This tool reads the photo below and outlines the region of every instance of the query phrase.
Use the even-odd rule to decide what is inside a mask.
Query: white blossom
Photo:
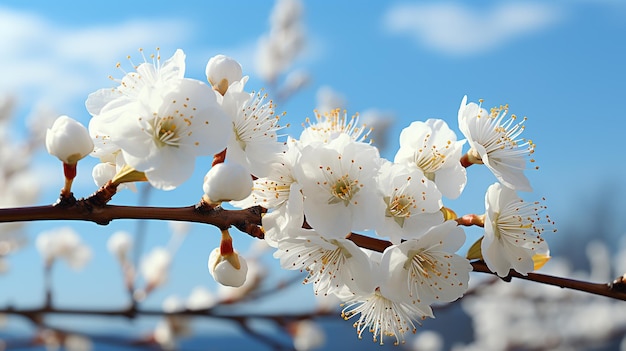
[[[313,230],[293,228],[291,234],[278,242],[278,247],[273,256],[279,259],[283,269],[306,271],[308,274],[303,283],[313,283],[315,294],[341,294],[346,286],[351,289],[357,289],[360,284],[367,283],[370,279],[371,272],[369,258],[350,240],[338,238],[325,238]]]
[[[448,126],[445,121],[438,119],[429,119],[424,122],[420,121],[413,122],[407,127],[403,129],[400,135],[400,147],[394,158],[394,162],[410,165],[421,169],[425,176],[436,184],[439,191],[447,198],[454,199],[460,195],[464,188],[467,180],[466,173],[460,162],[462,147],[465,141],[457,141],[456,135]]]
[[[413,239],[419,237],[433,226],[443,223],[443,215],[441,211],[441,195],[434,183],[425,178],[421,170],[400,164],[395,164],[385,161],[381,167],[378,177],[378,185],[383,197],[386,207],[384,220],[376,230],[377,234],[389,237],[392,243],[399,244],[402,239]]]
[[[547,255],[548,251],[547,244],[540,235],[544,230],[543,221],[539,214],[544,208],[537,202],[527,202],[518,197],[515,191],[496,182],[488,188],[485,198],[486,211],[484,228],[485,234],[481,244],[482,255],[488,267],[502,277],[508,276],[510,268],[524,275],[534,270],[533,255],[538,254]]]
[[[373,229],[384,218],[384,205],[382,197],[378,190],[375,180],[381,161],[377,149],[370,145],[354,141],[346,134],[341,134],[327,144],[311,143],[303,148],[297,164],[294,168],[294,173],[298,182],[302,187],[302,193],[304,197],[304,213],[310,226],[327,236],[342,238],[353,230]]]
[[[473,159],[475,163],[484,163],[502,184],[510,188],[521,191],[532,191],[530,184],[523,172],[526,168],[526,158],[534,153],[535,145],[530,141],[519,137],[524,129],[523,123],[525,118],[520,122],[516,123],[517,117],[513,114],[508,120],[504,120],[508,111],[508,106],[501,106],[493,109],[489,112],[476,103],[467,103],[467,96],[463,97],[458,113],[458,120],[460,129],[467,139],[471,148],[468,152],[469,157]]]
[[[455,221],[448,221],[431,228],[420,239],[407,240],[398,245],[389,246],[384,252],[382,260],[389,268],[390,272],[389,284],[398,288],[402,297],[405,293],[419,303],[450,302],[459,299],[468,288],[469,273],[473,269],[467,259],[456,254],[465,241],[465,234]]]
[[[211,155],[223,150],[230,135],[230,124],[228,118],[221,109],[214,91],[207,85],[197,80],[184,78],[184,54],[178,50],[174,57],[169,60],[161,67],[159,57],[154,64],[145,63],[137,67],[137,72],[129,73],[123,78],[119,87],[108,92],[101,90],[91,95],[87,103],[88,109],[93,116],[89,125],[90,132],[98,147],[94,156],[100,157],[121,151],[125,164],[140,172],[144,172],[149,182],[158,189],[171,190],[181,184],[193,174],[196,156]]]
[[[102,113],[104,109],[113,109],[121,107],[123,108],[125,104],[138,101],[144,98],[142,95],[147,91],[143,88],[150,89],[157,89],[162,88],[177,80],[184,78],[185,70],[185,54],[181,49],[177,49],[171,58],[162,63],[159,50],[156,55],[149,55],[153,62],[148,62],[144,56],[144,62],[134,67],[134,71],[127,73],[120,79],[114,79],[111,75],[109,78],[119,84],[114,88],[104,88],[90,94],[87,99],[85,104],[88,111],[93,117]],[[115,67],[122,68],[119,62]],[[140,49],[142,56],[144,55],[143,50]]]
[[[283,128],[278,124],[280,116],[275,113],[275,104],[271,101],[266,101],[267,95],[259,93],[255,94],[239,91],[229,90],[222,98],[218,98],[224,111],[229,115],[232,121],[232,131],[227,146],[227,160],[236,162],[247,167],[251,173],[257,177],[265,177],[270,173],[272,163],[277,162],[285,148],[284,143],[279,141],[277,132]]]
[[[368,257],[371,264],[371,270],[368,279],[362,279],[359,285],[351,289],[352,296],[348,295],[344,296],[345,302],[342,306],[342,317],[347,320],[352,318],[356,319],[354,326],[360,339],[364,331],[368,330],[372,333],[373,341],[383,344],[385,335],[396,338],[394,344],[397,345],[405,342],[405,332],[416,332],[416,324],[421,326],[421,320],[430,317],[434,317],[431,308],[428,304],[418,301],[403,293],[405,286],[400,285],[391,280],[391,270],[390,261],[384,258],[384,254],[367,250],[364,250]]]
[[[153,186],[165,190],[173,189],[188,179],[194,171],[196,156],[211,155],[223,150],[230,135],[228,117],[223,114],[210,87],[203,83],[189,79],[181,79],[171,83],[164,89],[152,92],[147,100],[128,105],[121,111],[112,111],[111,116],[105,113],[93,118],[98,118],[107,123],[100,128],[106,129],[111,142],[120,147],[126,163],[137,171],[144,172],[148,180]]]

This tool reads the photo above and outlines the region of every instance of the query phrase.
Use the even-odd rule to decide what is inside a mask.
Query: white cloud
[[[466,55],[482,53],[493,49],[516,38],[539,31],[559,21],[561,15],[557,8],[544,3],[514,2],[502,2],[487,10],[471,9],[456,3],[408,4],[397,5],[389,9],[384,18],[384,25],[389,32],[396,34],[407,34],[415,39],[419,43],[433,49],[447,54],[460,55]]]
[[[132,53],[135,63],[144,62],[137,50],[142,46],[148,55],[158,46],[164,47],[183,44],[193,30],[184,21],[168,20],[137,20],[120,23],[82,27],[73,27],[51,22],[42,16],[0,7],[0,50],[2,57],[0,68],[0,93],[10,93],[15,95],[22,104],[34,104],[42,101],[63,110],[64,104],[76,102],[78,98],[83,99],[92,91],[105,86],[107,76],[121,77],[123,73],[115,70],[115,63]],[[130,64],[125,65],[121,66],[131,69]],[[170,55],[169,49],[162,54]],[[172,47],[172,54],[176,47]]]

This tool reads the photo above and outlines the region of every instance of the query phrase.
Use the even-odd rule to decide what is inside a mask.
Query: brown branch
[[[88,221],[103,225],[109,224],[112,220],[121,219],[145,219],[183,221],[210,224],[222,229],[226,229],[232,226],[256,238],[262,239],[264,235],[260,227],[261,221],[261,215],[264,211],[261,207],[257,206],[242,210],[226,210],[220,207],[208,208],[198,205],[183,207],[150,207],[105,205],[101,206],[94,206],[88,200],[79,200],[72,204],[54,205],[0,209],[0,222],[13,222],[55,220],[75,220]]]
[[[41,220],[78,220],[89,221],[104,225],[116,219],[146,219],[184,221],[202,223],[213,225],[223,230],[233,226],[255,238],[263,239],[264,235],[261,225],[261,215],[266,211],[262,207],[257,206],[242,210],[226,210],[218,206],[214,207],[207,206],[201,202],[199,205],[184,207],[149,207],[105,205],[95,206],[92,200],[97,194],[90,198],[81,200],[65,199],[55,205],[0,209],[0,222],[36,221]],[[593,283],[535,273],[530,273],[526,276],[513,271],[504,280],[515,278],[528,280],[622,300],[626,300],[626,290],[622,284],[605,284]],[[387,241],[363,235],[352,233],[346,237],[361,247],[380,252],[384,251],[391,243]],[[493,274],[482,261],[472,262],[474,271]]]
[[[520,279],[527,280],[560,287],[608,297],[626,301],[626,292],[621,291],[609,283],[594,283],[559,277],[544,274],[534,273],[528,273],[528,275],[523,275],[515,271],[511,270],[508,276],[502,279],[507,281],[514,277]],[[475,272],[480,272],[492,274],[496,274],[489,270],[484,261],[475,261],[471,263]]]
[[[512,278],[516,278],[570,289],[626,301],[626,291],[621,284],[601,283],[594,283],[559,277],[537,273],[528,273],[528,275],[523,275],[512,270],[507,277],[502,279],[509,282]],[[358,234],[352,233],[347,237],[356,244],[361,247],[380,252],[383,252],[391,243],[386,241]],[[475,261],[471,263],[475,272],[494,274],[483,261]]]

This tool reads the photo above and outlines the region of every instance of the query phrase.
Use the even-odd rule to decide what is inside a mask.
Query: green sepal
[[[476,241],[469,249],[466,258],[470,260],[478,259],[482,259],[483,258],[481,248],[481,244],[484,237],[482,237]]]

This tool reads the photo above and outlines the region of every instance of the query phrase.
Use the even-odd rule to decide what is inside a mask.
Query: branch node
[[[64,208],[68,208],[74,206],[77,202],[77,201],[72,192],[66,193],[62,191],[60,196],[56,203],[53,204],[54,207]]]
[[[622,293],[626,293],[626,274],[624,275],[619,277],[612,282],[607,284],[610,290]]]
[[[205,200],[205,199],[204,195],[201,200],[195,206],[195,211],[199,213],[204,215],[217,211],[218,208],[222,207],[217,204],[212,204]]]
[[[118,185],[110,181],[109,181],[88,198],[81,201],[86,203],[85,208],[87,204],[92,207],[104,207],[112,198],[116,194]],[[93,208],[89,208],[90,213]]]

